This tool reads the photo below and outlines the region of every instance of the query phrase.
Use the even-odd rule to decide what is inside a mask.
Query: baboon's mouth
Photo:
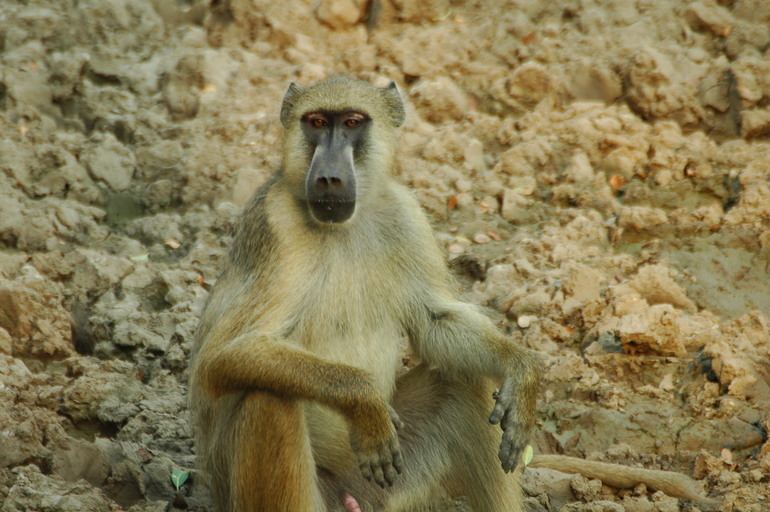
[[[353,215],[355,208],[355,200],[346,200],[335,198],[323,198],[309,201],[309,207],[313,216],[317,221],[325,223],[339,223],[347,221]]]

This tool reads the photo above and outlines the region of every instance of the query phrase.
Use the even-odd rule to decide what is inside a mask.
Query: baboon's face
[[[309,210],[318,222],[339,223],[347,221],[354,214],[356,203],[357,180],[356,157],[359,153],[371,120],[367,114],[353,110],[341,111],[313,111],[305,113],[301,118],[302,131],[312,152],[312,158],[307,172],[305,184],[306,194]]]
[[[281,107],[280,120],[286,131],[282,167],[284,181],[298,200],[307,204],[308,212],[313,220],[323,225],[346,223],[376,193],[379,178],[392,170],[397,128],[403,123],[405,114],[404,107],[395,84],[382,88],[343,76],[338,76],[305,89],[292,83],[287,90]]]

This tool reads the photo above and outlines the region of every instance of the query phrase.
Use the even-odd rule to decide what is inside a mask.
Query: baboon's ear
[[[296,98],[299,92],[303,89],[295,83],[293,81],[289,86],[284,96],[280,113],[280,120],[282,125],[287,128],[290,120],[289,117]]]
[[[393,124],[397,127],[401,126],[405,119],[405,109],[402,100],[395,82],[391,81],[391,83],[386,87],[382,89],[383,93],[385,96]]]

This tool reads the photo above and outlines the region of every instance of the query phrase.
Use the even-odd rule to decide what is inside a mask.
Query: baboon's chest
[[[403,341],[403,313],[400,305],[404,303],[404,287],[398,283],[398,277],[378,270],[376,259],[365,261],[347,259],[337,261],[322,268],[318,267],[306,275],[303,284],[303,298],[297,305],[295,339],[309,350],[325,358],[364,369],[371,373],[384,392],[389,393],[400,358]]]

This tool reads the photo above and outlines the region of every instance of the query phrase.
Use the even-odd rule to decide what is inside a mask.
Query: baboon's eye
[[[312,113],[305,116],[304,121],[310,126],[314,128],[323,128],[328,126],[328,119],[323,114],[317,113]]]
[[[354,128],[358,127],[362,125],[365,119],[364,115],[357,113],[353,113],[346,117],[343,121],[346,127],[350,128]]]

